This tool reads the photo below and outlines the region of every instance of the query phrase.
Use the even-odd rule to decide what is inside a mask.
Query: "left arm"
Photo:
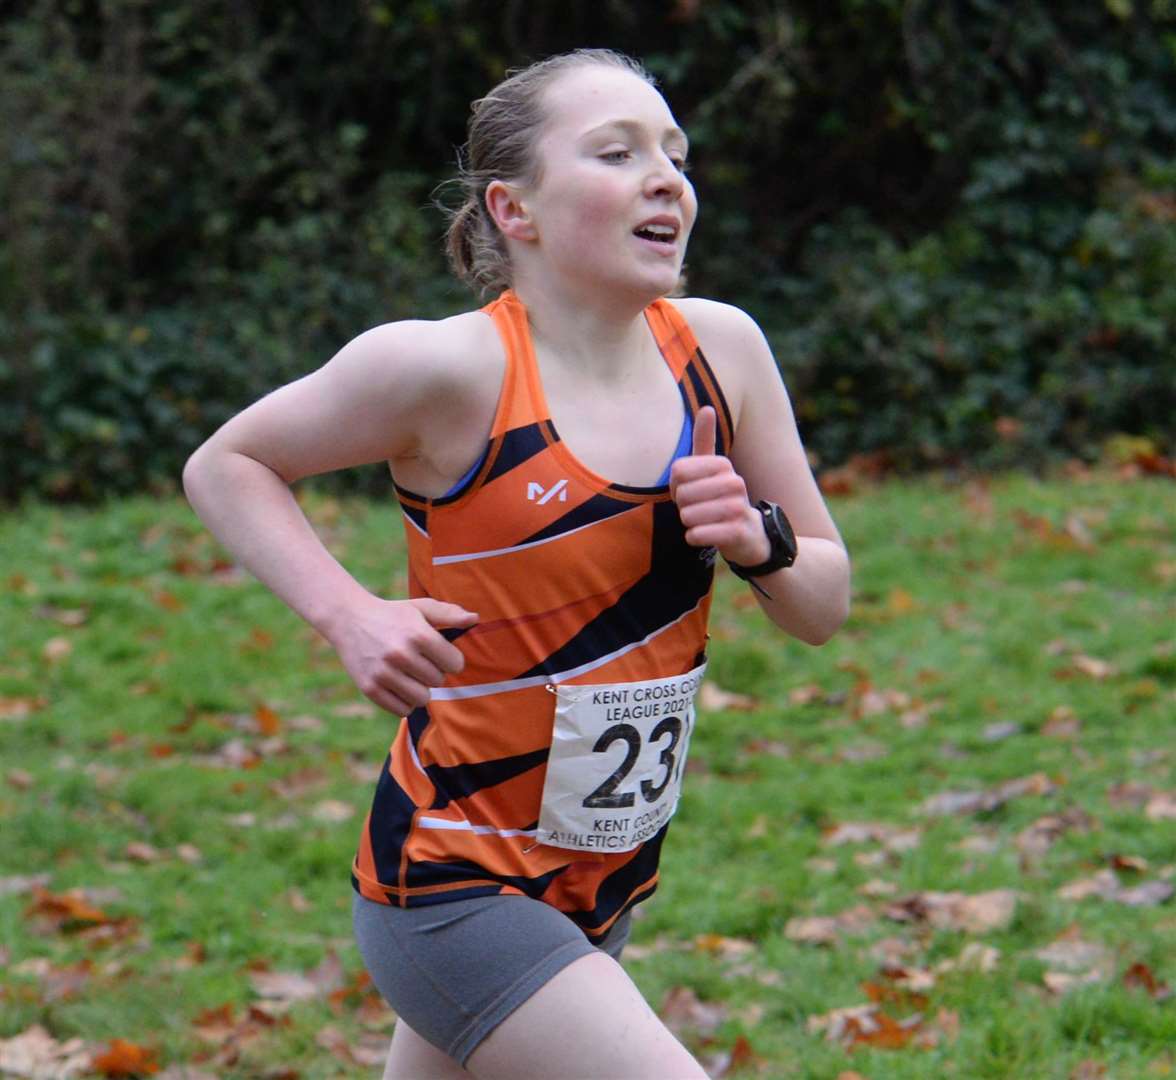
[[[704,408],[697,419],[692,456],[677,460],[671,473],[671,490],[686,529],[687,542],[699,547],[715,546],[727,561],[751,566],[767,560],[769,547],[761,516],[753,504],[762,498],[780,504],[798,536],[798,556],[793,566],[755,579],[759,588],[753,591],[766,615],[779,627],[809,644],[823,644],[849,615],[850,567],[847,552],[814,478],[798,434],[791,404],[766,340],[754,322],[737,308],[705,303],[704,319],[697,319],[691,303],[691,319],[703,349],[717,369],[725,393],[739,404],[730,459],[714,455],[714,412]]]

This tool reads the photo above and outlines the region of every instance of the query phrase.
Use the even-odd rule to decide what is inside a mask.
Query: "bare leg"
[[[470,1056],[467,1070],[480,1080],[644,1080],[707,1080],[704,1070],[657,1017],[621,966],[605,954],[585,955],[563,969],[495,1029]]]
[[[383,1080],[467,1080],[472,1075],[409,1027],[402,1019],[398,1019],[395,1027]]]

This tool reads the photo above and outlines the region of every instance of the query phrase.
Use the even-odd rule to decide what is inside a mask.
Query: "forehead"
[[[558,140],[575,139],[603,124],[617,120],[635,121],[647,125],[659,135],[666,129],[678,127],[673,115],[659,91],[638,76],[628,71],[598,64],[592,64],[575,68],[560,75],[544,90],[543,101],[545,114],[544,137]]]

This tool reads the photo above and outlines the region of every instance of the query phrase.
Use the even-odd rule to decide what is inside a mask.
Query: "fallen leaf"
[[[46,641],[42,649],[42,656],[49,664],[56,664],[67,658],[73,652],[73,643],[68,638],[57,636]]]
[[[1104,680],[1118,674],[1115,666],[1105,661],[1082,654],[1075,654],[1070,659],[1070,666],[1077,672],[1097,680]]]
[[[690,987],[678,985],[670,989],[663,998],[658,1014],[669,1029],[680,1037],[687,1033],[710,1034],[726,1019],[727,1006],[720,1002],[702,1002]]]
[[[858,905],[837,915],[831,916],[808,916],[789,919],[785,927],[785,936],[790,940],[811,944],[825,945],[834,943],[841,937],[860,933],[870,927],[877,921],[873,911],[865,905]]]
[[[1070,1073],[1068,1080],[1102,1080],[1107,1076],[1106,1065],[1094,1059],[1087,1059],[1078,1063]]]
[[[1166,983],[1159,981],[1149,967],[1141,962],[1136,962],[1129,967],[1122,977],[1123,986],[1133,989],[1142,989],[1156,1001],[1164,1001],[1172,997],[1172,991]]]
[[[757,947],[753,941],[737,938],[728,937],[717,934],[709,933],[695,936],[694,947],[697,951],[710,954],[720,959],[732,960],[745,956],[756,951]]]
[[[328,823],[339,823],[348,820],[353,817],[355,810],[353,806],[339,800],[330,799],[319,802],[312,811],[312,817],[318,821]]]
[[[88,1074],[91,1070],[91,1053],[79,1037],[58,1043],[41,1025],[34,1025],[25,1031],[8,1039],[0,1039],[0,1074],[36,1080],[52,1077],[56,1080],[68,1080]]]
[[[1061,813],[1048,815],[1038,819],[1019,833],[1014,842],[1016,847],[1023,855],[1034,857],[1043,856],[1058,838],[1070,831],[1086,832],[1095,826],[1095,822],[1085,811],[1078,807],[1072,807]]]
[[[827,1040],[849,1049],[862,1045],[892,1049],[902,1048],[910,1043],[922,1023],[922,1017],[917,1013],[900,1021],[888,1016],[875,1003],[834,1010],[821,1016],[809,1017],[806,1027],[810,1033],[824,1032]]]
[[[258,731],[263,735],[272,736],[280,732],[282,725],[279,715],[272,708],[260,703],[254,710],[253,717],[256,722]]]
[[[55,930],[71,930],[86,925],[106,924],[113,921],[105,912],[89,903],[81,889],[73,889],[61,894],[55,894],[36,886],[33,891],[33,901],[26,910],[26,916],[36,917],[47,923]]]
[[[110,1078],[124,1078],[158,1073],[160,1067],[156,1060],[156,1051],[122,1039],[117,1038],[112,1040],[107,1050],[94,1056],[91,1065],[93,1069]]]
[[[47,699],[40,697],[0,697],[0,720],[21,720],[45,708],[48,703]]]
[[[902,922],[925,922],[934,927],[974,933],[984,933],[1005,928],[1011,923],[1016,909],[1017,895],[1013,890],[999,889],[971,895],[960,892],[922,892],[913,894],[887,905],[884,910],[886,917]]]
[[[759,708],[760,702],[753,696],[723,689],[713,682],[703,682],[699,692],[699,705],[706,711],[753,711]]]
[[[48,884],[51,876],[47,873],[32,875],[18,875],[0,878],[0,897],[28,892],[41,888]]]
[[[1057,738],[1073,738],[1079,734],[1081,727],[1081,722],[1072,708],[1066,705],[1061,705],[1053,709],[1041,729],[1041,734],[1048,737]]]
[[[1176,793],[1170,792],[1160,792],[1151,796],[1146,803],[1144,810],[1145,817],[1151,821],[1167,821],[1176,820]]]
[[[127,844],[124,850],[126,857],[138,862],[149,863],[157,861],[161,856],[159,850],[149,844],[144,842],[132,841]]]
[[[927,815],[936,816],[990,812],[1002,806],[1012,799],[1030,795],[1039,796],[1053,793],[1056,785],[1043,773],[1039,772],[1005,782],[985,791],[951,792],[940,793],[925,800],[921,807],[921,812]]]

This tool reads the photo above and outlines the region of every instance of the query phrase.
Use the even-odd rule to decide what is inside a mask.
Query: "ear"
[[[504,236],[517,240],[532,240],[538,235],[519,189],[501,180],[493,180],[488,184],[485,194],[485,203],[489,214]]]

